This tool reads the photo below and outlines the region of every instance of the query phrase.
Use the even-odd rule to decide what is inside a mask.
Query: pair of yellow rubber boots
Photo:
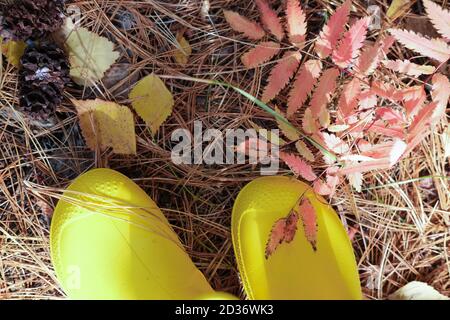
[[[236,299],[231,295],[214,291],[186,253],[182,244],[157,205],[142,189],[124,175],[110,169],[96,169],[79,176],[66,190],[56,207],[51,227],[51,256],[57,276],[68,297],[75,299]],[[251,299],[362,299],[357,269],[350,241],[335,212],[305,184],[287,177],[276,176],[259,178],[248,184],[240,193],[235,202],[232,214],[232,235],[237,264],[247,296]],[[308,198],[316,210],[318,227],[317,242],[317,251],[313,250],[300,225],[293,242],[282,245],[266,260],[265,247],[274,222],[286,216],[302,194]]]

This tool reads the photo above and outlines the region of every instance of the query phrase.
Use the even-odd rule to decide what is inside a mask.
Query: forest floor
[[[55,277],[49,254],[49,228],[53,209],[62,191],[75,177],[92,168],[105,167],[115,169],[131,178],[153,198],[173,225],[191,257],[215,289],[244,297],[234,256],[230,232],[230,219],[234,199],[245,184],[260,176],[260,170],[252,165],[175,165],[171,160],[171,132],[178,128],[193,129],[194,120],[201,120],[205,128],[229,129],[253,127],[251,122],[272,128],[276,126],[270,116],[247,99],[230,89],[178,79],[184,76],[217,80],[233,84],[257,97],[271,68],[244,69],[239,58],[248,48],[224,20],[222,9],[238,10],[257,20],[258,14],[252,1],[215,0],[207,1],[151,1],[98,0],[76,2],[82,13],[82,25],[108,38],[116,44],[122,56],[101,86],[86,91],[72,85],[67,90],[65,100],[49,126],[30,124],[11,110],[17,102],[17,73],[14,67],[4,63],[0,83],[0,299],[48,299],[63,298],[64,294]],[[412,280],[425,281],[445,295],[450,295],[450,196],[448,180],[436,178],[416,179],[425,176],[447,176],[449,167],[442,155],[442,143],[438,133],[430,133],[412,153],[393,168],[364,174],[363,192],[357,193],[345,181],[329,200],[346,228],[355,234],[352,240],[364,293],[368,299],[383,299],[400,287]],[[168,76],[164,81],[175,97],[174,112],[155,136],[151,135],[144,122],[136,116],[137,154],[133,156],[114,155],[111,151],[93,152],[87,148],[79,129],[77,114],[69,98],[86,99],[96,97],[127,104],[128,93],[137,80],[151,72]],[[395,21],[395,25],[428,33],[429,26],[419,1],[414,1],[413,7]],[[182,29],[192,48],[192,53],[186,66],[175,63],[173,57],[175,34]],[[323,24],[321,12],[335,10],[335,1],[301,1],[308,4],[308,19],[320,28]],[[368,1],[354,1],[353,16],[364,16]],[[405,60],[410,54],[396,42],[391,53]],[[371,1],[386,13],[390,0]],[[273,103],[282,106],[287,102],[282,96]],[[448,9],[448,0],[434,1]],[[283,167],[278,174],[289,175],[288,167]],[[407,181],[403,185],[394,182]]]

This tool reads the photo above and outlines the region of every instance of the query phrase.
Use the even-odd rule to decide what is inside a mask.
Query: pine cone
[[[19,83],[20,109],[27,115],[34,119],[46,120],[56,109],[62,102],[65,85],[70,81],[69,74],[69,65],[67,59],[63,50],[59,48],[56,44],[48,42],[44,42],[34,46],[28,46],[24,54],[21,59],[21,69],[19,72]]]
[[[65,0],[17,0],[1,9],[3,14],[0,17],[0,34],[4,39],[21,40],[36,39],[41,38],[55,31],[61,27],[64,21],[64,8]]]

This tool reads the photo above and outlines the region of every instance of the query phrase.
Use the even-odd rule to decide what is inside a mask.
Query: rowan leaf
[[[437,4],[432,1],[428,0],[423,0],[424,5],[428,16],[432,23],[436,29],[442,36],[448,40],[450,40],[450,12],[442,7],[438,6]]]
[[[7,59],[9,63],[17,68],[20,67],[20,60],[25,51],[26,45],[26,43],[22,41],[17,41],[9,40],[5,42],[2,41],[4,41],[1,36],[0,39],[2,53]]]
[[[236,31],[241,33],[248,38],[254,40],[258,40],[264,37],[265,33],[261,26],[255,22],[249,20],[243,16],[236,12],[227,10],[223,10],[224,14],[226,20],[232,29]]]
[[[344,69],[350,66],[358,56],[361,48],[365,39],[366,39],[367,29],[370,21],[370,17],[365,17],[355,22],[345,34],[337,49],[332,52],[332,58],[335,64],[341,68]]]
[[[424,74],[428,75],[434,73],[436,69],[435,67],[426,65],[420,65],[413,63],[408,60],[402,60],[396,59],[398,60],[386,60],[382,61],[383,65],[389,69],[398,72],[406,74],[410,76],[417,77]]]
[[[179,44],[179,48],[178,46],[174,53],[174,58],[177,63],[183,65],[187,64],[189,58],[192,53],[192,49],[190,44],[189,43],[185,38],[182,33],[178,32],[176,36],[177,43]]]
[[[315,45],[315,50],[318,55],[323,59],[324,59],[330,55],[337,45],[341,35],[344,32],[346,23],[347,23],[351,5],[351,0],[346,0],[346,2],[339,8],[336,11],[331,17],[327,24],[320,33]]]
[[[305,142],[301,141],[303,140],[298,140],[295,145],[297,150],[302,157],[311,162],[314,162],[315,158],[313,153],[312,152],[308,147]]]
[[[287,116],[290,117],[300,108],[302,107],[305,102],[307,98],[312,92],[317,82],[317,80],[320,75],[322,68],[322,62],[319,60],[307,60],[302,66],[297,73],[293,84],[289,93],[288,102]]]
[[[410,31],[398,29],[389,29],[389,32],[402,44],[409,49],[421,54],[425,56],[436,60],[440,62],[446,62],[450,57],[450,47],[447,43],[440,39],[430,39],[426,38],[421,35],[414,32],[415,31]]]
[[[311,245],[314,251],[318,250],[317,249],[317,236],[318,228],[316,212],[314,208],[308,199],[304,198],[298,208],[298,214],[302,221],[306,238]]]
[[[449,79],[445,76],[438,73],[433,76],[432,81],[433,86],[431,92],[432,99],[436,104],[436,108],[433,113],[431,121],[432,125],[437,124],[445,113],[449,99],[450,93],[450,83]]]
[[[299,218],[298,213],[293,210],[291,210],[287,217],[277,220],[274,224],[270,232],[268,240],[265,251],[265,258],[268,259],[282,243],[291,243],[295,236],[297,229],[297,225]]]
[[[313,116],[310,108],[306,108],[305,111],[302,122],[302,127],[305,132],[309,134],[311,134],[316,133],[319,129],[315,119]]]
[[[306,16],[298,0],[287,0],[286,9],[286,16],[288,33],[289,41],[297,47],[302,48],[305,42],[307,29]]]
[[[346,143],[341,139],[335,135],[333,134],[329,134],[323,131],[322,136],[324,141],[327,147],[332,151],[338,154],[343,154],[348,152],[350,148],[349,147],[347,143]]]
[[[274,57],[280,50],[280,44],[270,41],[266,42],[262,42],[252,49],[247,52],[241,56],[241,60],[245,67],[249,69],[251,68],[255,68],[268,61]]]
[[[362,50],[357,62],[355,70],[360,73],[366,76],[371,75],[375,71],[378,66],[380,62],[388,53],[396,38],[389,36],[378,42],[372,45],[365,46]]]
[[[129,97],[133,107],[137,113],[145,122],[150,128],[152,133],[155,134],[163,122],[169,117],[172,112],[172,109],[174,105],[174,100],[171,92],[167,88],[162,80],[157,76],[153,74],[150,74],[137,83],[130,93]]]
[[[339,100],[338,106],[338,110],[341,116],[344,120],[348,117],[353,114],[355,110],[358,105],[359,100],[358,99],[361,93],[361,81],[355,76],[351,81],[344,86],[343,91]]]
[[[80,126],[87,145],[92,150],[97,150],[98,147],[101,151],[111,147],[114,153],[121,154],[136,154],[136,141],[133,115],[131,111],[128,107],[119,105],[113,102],[104,101],[99,99],[93,100],[72,100],[78,114]]]
[[[114,44],[104,37],[102,37],[84,28],[80,27],[73,30],[68,36],[65,43],[68,54],[70,65],[70,74],[72,78],[77,84],[85,86],[92,86],[103,78],[105,73],[119,57],[119,53],[114,50]]]
[[[291,154],[284,152],[280,152],[279,155],[280,155],[280,159],[286,163],[291,170],[296,176],[300,176],[306,180],[309,181],[313,181],[318,178],[317,177],[314,172],[311,166],[299,157],[293,154]]]
[[[256,0],[256,3],[261,15],[261,20],[263,24],[269,32],[270,31],[280,42],[284,37],[284,31],[281,23],[278,17],[276,12],[270,7],[266,0]]]
[[[325,196],[331,195],[333,192],[332,188],[326,183],[323,181],[319,179],[320,180],[316,180],[313,184],[313,189],[317,194]]]
[[[291,126],[287,125],[285,122],[281,121],[277,118],[276,119],[276,120],[278,127],[285,136],[291,141],[295,141],[300,139],[300,136],[296,129]],[[280,114],[282,114],[278,107],[275,106],[275,111]]]
[[[422,107],[426,100],[426,93],[423,85],[419,86],[414,86],[410,87],[403,91],[403,105],[406,111],[407,117],[412,117],[417,114],[417,113]]]
[[[319,80],[319,83],[312,97],[310,104],[311,111],[313,116],[317,119],[326,109],[328,104],[331,100],[331,96],[335,90],[336,86],[336,80],[339,75],[339,70],[336,68],[330,68],[325,70]]]
[[[284,54],[282,58],[272,70],[268,78],[266,87],[264,88],[261,100],[264,102],[268,102],[274,98],[288,83],[297,69],[301,59],[301,53],[294,51],[289,51]]]

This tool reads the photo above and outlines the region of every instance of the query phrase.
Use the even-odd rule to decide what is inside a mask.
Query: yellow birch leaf
[[[119,105],[113,102],[104,101],[100,99],[90,100],[77,100],[73,99],[72,101],[76,108],[78,114],[80,126],[84,137],[88,146],[92,151],[98,148],[103,151],[111,147],[114,153],[121,154],[136,154],[136,141],[133,115],[131,111],[128,107]]]
[[[181,33],[177,33],[176,39],[180,47],[176,49],[174,53],[174,57],[176,62],[182,65],[183,65],[187,64],[189,57],[192,53],[192,49],[189,43]]]
[[[0,40],[2,53],[13,66],[18,67],[20,66],[20,60],[22,56],[24,53],[26,47],[26,43],[22,41],[16,41],[10,40],[4,43],[3,44],[3,40],[0,36]]]
[[[393,0],[386,14],[389,19],[393,21],[394,20],[395,20],[404,14],[410,7],[413,2],[410,0]]]
[[[167,88],[162,80],[157,76],[152,73],[139,81],[130,93],[129,97],[132,105],[138,114],[150,128],[152,133],[155,134],[164,121],[169,117],[172,112],[174,101],[172,94]]]
[[[119,53],[114,50],[114,44],[107,39],[87,30],[87,29],[80,27],[71,31],[66,40],[66,46],[69,57],[70,67],[70,74],[72,78],[77,84],[87,86],[92,86],[97,82],[102,79],[105,73],[119,57]]]

